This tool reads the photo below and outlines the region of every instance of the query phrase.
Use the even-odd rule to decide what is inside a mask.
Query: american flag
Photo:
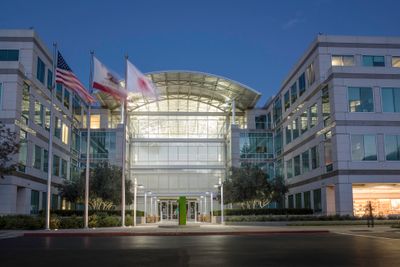
[[[86,89],[79,80],[68,65],[62,56],[60,52],[59,51],[57,57],[56,78],[56,82],[64,85],[72,90],[88,103],[92,103],[96,100],[88,93]]]

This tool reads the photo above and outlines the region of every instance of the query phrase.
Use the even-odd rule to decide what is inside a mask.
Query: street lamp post
[[[223,202],[224,204],[223,191],[223,185],[222,180],[223,179],[219,178],[218,184],[217,184],[213,186],[217,188],[220,187],[221,193],[221,224],[225,223],[224,222],[224,206]]]
[[[213,221],[213,192],[210,192],[210,209],[211,213],[210,220],[212,224]]]

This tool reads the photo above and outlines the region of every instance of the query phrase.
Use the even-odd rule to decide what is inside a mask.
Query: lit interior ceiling
[[[238,111],[242,111],[253,108],[261,96],[260,93],[244,85],[226,78],[206,73],[189,71],[165,71],[161,72],[154,72],[146,74],[153,82],[159,90],[159,96],[157,100],[149,98],[137,93],[130,93],[128,100],[128,109],[131,111],[148,104],[154,102],[174,99],[194,101],[200,102],[214,107],[222,111],[231,109],[228,103],[232,100],[235,100],[235,104]],[[98,91],[97,96],[102,105],[112,109],[118,107],[119,103],[112,98]]]

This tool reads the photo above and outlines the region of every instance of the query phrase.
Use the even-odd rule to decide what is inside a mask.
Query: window
[[[366,55],[364,56],[363,57],[363,66],[374,67],[384,67],[385,65],[385,61],[384,56],[374,56]]]
[[[46,210],[47,208],[47,192],[42,192],[42,210]]]
[[[289,195],[288,198],[288,208],[294,208],[294,200],[293,195]]]
[[[306,68],[307,80],[307,86],[310,87],[315,81],[315,76],[314,63],[311,63],[307,69]]]
[[[48,157],[48,151],[45,149],[43,149],[43,171],[47,173],[48,171],[48,165],[49,167],[48,162],[49,158]]]
[[[301,209],[302,207],[302,195],[301,193],[297,193],[295,196],[296,203],[295,204],[297,209]]]
[[[291,158],[290,160],[286,161],[286,178],[288,179],[293,177],[293,161]]]
[[[310,107],[309,108],[308,113],[309,111],[309,127],[312,128],[316,125],[318,121],[318,116],[317,105],[316,103]]]
[[[306,109],[301,115],[300,118],[301,130],[301,134],[304,134],[308,129],[308,113]]]
[[[94,114],[96,115],[91,115],[90,118],[90,128],[93,129],[99,129],[100,127],[100,115],[98,114]]]
[[[261,116],[256,116],[255,119],[255,123],[256,129],[265,129],[266,127],[266,115],[259,115]]]
[[[293,104],[297,99],[297,84],[296,82],[291,86],[290,90],[291,94],[291,103]]]
[[[267,127],[267,129],[271,129],[272,125],[271,121],[272,123],[271,117],[271,113],[270,111],[267,115],[266,121]]]
[[[349,87],[348,89],[349,105],[349,111],[352,112],[373,112],[374,110],[373,99],[373,95],[372,88],[366,87]]]
[[[331,139],[332,135],[331,131],[328,131],[325,135],[324,149],[325,165],[326,171],[329,172],[333,170],[333,166],[332,149],[332,141]]]
[[[400,88],[382,88],[381,91],[382,102],[383,112],[400,112]]]
[[[373,161],[377,160],[376,141],[376,136],[374,135],[351,135],[351,148],[352,160],[357,161]]]
[[[21,118],[24,122],[26,125],[28,122],[29,118],[29,114],[30,106],[29,108],[30,102],[30,97],[29,92],[30,88],[28,84],[26,83],[23,84],[22,93],[22,97],[21,114]]]
[[[60,157],[56,155],[53,155],[53,175],[58,176],[60,176]]]
[[[0,61],[18,61],[19,59],[19,50],[7,50],[1,49],[0,52]]]
[[[274,120],[274,124],[276,125],[280,122],[282,114],[282,103],[280,98],[277,98],[274,103],[273,112]]]
[[[63,159],[61,159],[61,178],[67,179],[67,161]]]
[[[69,109],[70,105],[70,93],[65,87],[64,89],[64,99],[63,97],[64,102],[63,103],[66,108]]]
[[[284,95],[284,102],[285,112],[290,106],[290,100],[289,89]]]
[[[354,56],[350,55],[333,55],[331,60],[332,66],[354,66]]]
[[[50,109],[46,108],[45,109],[45,128],[48,132],[50,129],[50,124],[51,116]]]
[[[282,160],[280,159],[276,161],[275,166],[275,176],[276,174],[275,178],[283,178],[283,171]]]
[[[20,165],[19,167],[19,171],[25,172],[25,168],[27,163],[27,132],[22,130],[20,130],[19,151],[19,161]]]
[[[310,168],[309,163],[309,152],[308,150],[306,151],[301,154],[302,166],[302,173],[304,173],[308,172]]]
[[[331,122],[330,115],[330,105],[329,90],[327,86],[322,89],[322,111],[323,115],[324,127],[328,126]]]
[[[56,88],[56,97],[61,103],[62,101],[62,84],[57,83]]]
[[[69,140],[69,127],[65,124],[63,122],[62,127],[62,138],[61,138],[63,143],[66,144],[68,144]]]
[[[298,155],[294,157],[294,176],[297,176],[301,174],[300,158],[300,155]]]
[[[34,149],[34,153],[33,166],[35,168],[41,170],[42,166],[42,148],[36,145],[35,145]]]
[[[281,128],[280,128],[275,131],[274,144],[275,152],[278,157],[282,152],[282,146],[283,142],[282,137],[282,132]]]
[[[305,91],[306,89],[306,84],[305,73],[301,74],[298,80],[299,92],[300,97]]]
[[[286,143],[287,144],[289,144],[292,140],[292,132],[290,122],[286,127],[285,129]]]
[[[400,56],[393,56],[392,59],[392,67],[400,68]]]
[[[52,89],[53,83],[53,74],[51,70],[49,69],[48,68],[47,77],[47,87],[48,89]]]
[[[321,193],[321,189],[315,189],[317,190],[313,190],[313,194],[314,210],[316,212],[321,212],[322,210],[322,205],[321,198],[322,200]]]
[[[0,83],[0,108],[1,110],[2,102],[2,100],[1,102],[2,98],[2,83]]]
[[[314,169],[318,168],[319,166],[319,159],[318,146],[315,146],[310,149],[311,155],[311,168]]]
[[[304,208],[309,209],[311,209],[311,193],[312,192],[308,191],[303,193],[304,203]]]
[[[386,160],[391,161],[396,161],[400,160],[400,136],[398,135],[386,135],[385,138],[385,148]]]
[[[51,203],[51,209],[53,210],[57,210],[59,205],[58,202],[59,202],[58,199],[58,195],[56,194],[52,194]]]
[[[38,214],[39,208],[39,192],[35,190],[31,190],[31,208],[30,213],[33,214]]]
[[[62,124],[61,120],[57,117],[55,117],[54,120],[55,120],[54,135],[56,137],[60,139],[61,139],[61,132]]]
[[[297,118],[293,120],[292,123],[293,141],[294,140],[299,137],[299,122],[298,118]]]
[[[74,118],[75,119],[79,122],[81,122],[82,110],[81,104],[80,101],[77,96],[74,95],[73,98],[72,106],[72,110]]]
[[[43,84],[44,84],[45,74],[45,65],[43,61],[38,57],[37,64],[37,76],[36,76],[39,81]]]
[[[34,118],[35,124],[42,126],[43,126],[44,121],[43,112],[43,105],[39,104],[41,103],[37,101],[35,101],[35,105],[34,108],[35,114]]]
[[[273,158],[273,138],[272,133],[260,132],[254,132],[250,133],[240,133],[240,139],[239,143],[240,155],[241,158],[253,158],[258,159]]]

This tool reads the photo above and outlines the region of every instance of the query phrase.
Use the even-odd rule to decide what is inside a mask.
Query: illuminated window
[[[333,55],[331,60],[332,66],[354,66],[354,56],[344,55]]]
[[[400,68],[400,56],[393,56],[392,59],[392,67]]]
[[[93,129],[99,129],[100,127],[100,115],[98,114],[94,115],[91,115],[90,118],[90,128]]]
[[[62,124],[62,141],[64,144],[68,144],[69,140],[69,128],[66,124]]]
[[[317,108],[317,104],[312,105],[309,109],[309,126],[310,128],[314,127],[317,123],[318,119]]]
[[[300,117],[301,129],[301,134],[303,134],[307,131],[308,127],[308,113],[306,109],[301,115]]]

